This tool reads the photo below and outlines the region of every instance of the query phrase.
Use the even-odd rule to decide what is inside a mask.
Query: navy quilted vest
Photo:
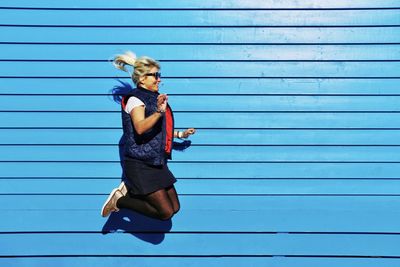
[[[167,158],[171,158],[171,155],[167,155],[164,151],[166,135],[166,126],[165,117],[160,118],[156,124],[148,131],[140,135],[135,130],[130,115],[122,109],[122,117],[124,137],[125,142],[124,153],[125,159],[129,160],[129,158],[140,160],[152,165],[165,165]],[[157,109],[157,98],[159,94],[158,92],[154,92],[138,87],[131,92],[130,94],[125,96],[122,101],[125,105],[131,96],[139,98],[145,105],[145,117],[152,115]]]

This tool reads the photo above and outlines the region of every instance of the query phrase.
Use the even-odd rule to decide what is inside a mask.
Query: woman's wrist
[[[161,114],[165,113],[165,110],[159,108],[158,107],[156,111],[157,113],[163,115]]]
[[[176,137],[180,139],[183,139],[184,137],[184,133],[181,131],[177,131],[176,133]]]

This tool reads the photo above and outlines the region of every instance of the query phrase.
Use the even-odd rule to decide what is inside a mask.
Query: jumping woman
[[[113,189],[102,207],[101,214],[104,217],[123,208],[132,210],[153,218],[164,220],[168,220],[181,208],[174,185],[176,179],[169,169],[167,163],[171,157],[173,138],[186,138],[195,133],[195,129],[191,128],[181,131],[174,130],[174,119],[172,110],[168,103],[168,95],[159,93],[159,85],[161,81],[160,64],[154,59],[147,57],[137,58],[131,51],[121,55],[116,56],[114,60],[114,67],[127,72],[126,65],[133,66],[131,77],[137,87],[121,99],[121,107],[123,131],[125,141],[124,150],[123,169],[126,179],[126,185],[123,181],[118,187]]]

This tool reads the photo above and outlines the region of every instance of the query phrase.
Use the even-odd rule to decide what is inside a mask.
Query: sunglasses
[[[161,72],[157,72],[153,73],[148,73],[144,75],[147,76],[152,76],[156,78],[154,79],[158,79],[161,78]]]

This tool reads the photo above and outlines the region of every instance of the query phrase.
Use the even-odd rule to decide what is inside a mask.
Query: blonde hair
[[[113,64],[116,68],[126,72],[130,73],[132,80],[137,86],[140,82],[139,78],[150,72],[153,67],[160,69],[160,63],[152,58],[144,56],[137,58],[135,54],[130,51],[128,51],[123,54],[118,55],[113,59]],[[126,65],[133,67],[134,70],[132,74],[126,69]]]

